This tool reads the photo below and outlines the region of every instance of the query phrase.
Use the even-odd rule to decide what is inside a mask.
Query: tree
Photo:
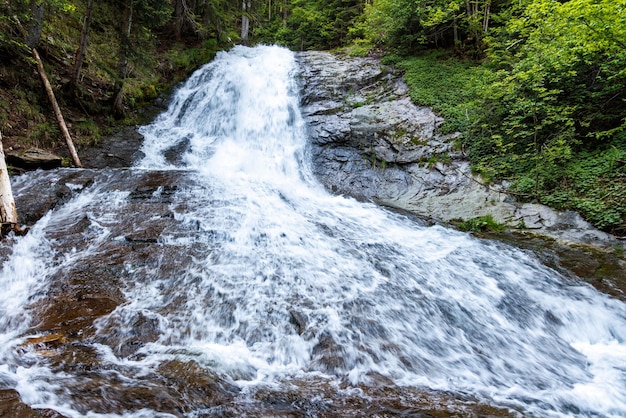
[[[38,53],[36,48],[32,48],[33,57],[37,63],[38,71],[52,107],[60,129],[66,141],[67,147],[73,162],[76,167],[82,167],[81,163],[75,148],[71,137],[66,125],[61,111],[56,100],[54,93],[47,77],[43,63]]]
[[[130,0],[125,2],[117,3],[121,10],[123,17],[118,30],[119,36],[119,56],[117,68],[117,77],[114,88],[113,103],[113,111],[119,116],[123,116],[125,112],[123,104],[124,94],[124,85],[126,80],[131,74],[131,61],[135,55],[135,47],[137,38],[142,35],[149,36],[152,31],[161,26],[168,21],[173,11],[170,5],[159,0]]]
[[[26,44],[31,48],[35,48],[40,41],[43,28],[44,13],[45,5],[43,0],[31,0],[32,19],[30,24],[28,28],[28,32],[26,40]]]
[[[242,0],[242,10],[241,33],[241,40],[246,44],[248,40],[250,21],[248,14],[251,9],[251,4],[250,0]]]
[[[366,7],[366,37],[373,42],[408,54],[423,46],[446,47],[453,46],[477,56],[483,55],[485,45],[485,39],[489,32],[494,13],[498,14],[510,8],[509,0],[376,0]],[[520,0],[518,3],[528,0]]]
[[[88,0],[87,8],[85,13],[79,46],[75,55],[72,76],[70,83],[70,87],[71,91],[76,92],[80,76],[82,65],[84,60],[86,47],[93,9],[94,0]]]
[[[9,231],[13,230],[20,233],[22,232],[18,225],[18,217],[13,195],[10,181],[4,155],[2,141],[2,135],[0,131],[0,221],[1,227],[0,232],[0,236],[6,235]]]
[[[497,70],[495,82],[484,91],[483,111],[471,139],[470,155],[475,162],[489,168],[496,177],[523,176],[515,187],[540,199],[541,195],[556,190],[569,181],[564,168],[576,153],[601,147],[626,127],[626,21],[623,17],[626,10],[626,0],[572,0],[562,3],[549,0],[533,0],[527,2],[517,15],[513,15],[489,42],[489,57]]]
[[[275,42],[289,47],[296,50],[315,49],[330,49],[344,45],[349,36],[350,31],[363,11],[364,0],[298,0],[288,1],[280,2],[257,3],[257,11],[260,16],[267,16],[267,20],[259,24],[254,31],[256,38],[266,42]]]

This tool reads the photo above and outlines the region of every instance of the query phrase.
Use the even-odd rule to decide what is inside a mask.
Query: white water
[[[193,184],[178,189],[171,207],[181,228],[163,233],[158,243],[175,259],[185,255],[185,263],[172,270],[166,256],[155,265],[126,265],[125,303],[98,321],[99,334],[104,342],[109,334],[131,331],[139,314],[156,322],[161,337],[127,356],[103,342],[93,344],[105,364],[133,385],[167,359],[192,360],[245,388],[275,384],[304,376],[318,376],[365,386],[382,374],[395,385],[448,391],[463,394],[539,416],[626,416],[626,306],[583,284],[569,282],[520,251],[440,227],[422,227],[408,219],[365,203],[326,193],[312,176],[307,158],[306,130],[299,112],[294,59],[290,52],[276,47],[236,48],[197,71],[175,95],[168,110],[143,129],[145,156],[138,170],[190,170]],[[0,272],[1,288],[16,287],[17,297],[5,292],[0,298],[2,333],[0,379],[12,381],[28,404],[54,408],[69,416],[98,415],[76,410],[64,387],[79,377],[15,359],[14,350],[29,323],[24,309],[43,285],[41,277],[63,268],[63,263],[51,265],[46,232],[48,217],[38,223],[28,237],[15,245],[14,254]],[[57,222],[86,204],[97,228],[91,246],[67,255],[67,263],[89,258],[106,239],[118,239],[108,231],[118,207],[125,206],[125,194],[100,193],[96,188],[50,214]],[[148,409],[125,413],[129,416],[164,416]],[[173,163],[166,157],[173,149],[182,150],[183,156]],[[16,276],[15,270],[25,257],[29,267]]]

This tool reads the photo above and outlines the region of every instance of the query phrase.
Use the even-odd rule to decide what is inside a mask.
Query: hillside
[[[82,24],[85,20],[87,5],[79,1],[64,2],[46,2],[41,35],[36,47],[44,63],[45,69],[74,141],[79,149],[98,143],[102,136],[109,135],[122,126],[134,124],[142,120],[142,108],[162,94],[168,92],[173,84],[183,79],[194,69],[211,58],[219,47],[216,34],[206,38],[184,32],[176,39],[171,22],[167,21],[153,27],[144,26],[138,20],[127,36],[120,35],[120,8],[113,3],[96,2],[93,7],[84,58],[76,87],[71,84],[81,38]],[[56,150],[66,156],[64,141],[28,46],[23,40],[34,23],[27,8],[20,8],[19,2],[12,6],[0,5],[0,52],[3,58],[0,62],[0,123],[5,149],[36,147]],[[114,103],[120,83],[123,87],[122,107],[115,109]],[[126,50],[126,73],[121,77],[120,65],[124,65],[123,50]]]
[[[343,48],[352,55],[385,54],[385,63],[404,68],[414,103],[429,106],[446,118],[445,129],[461,131],[458,146],[487,184],[504,181],[519,200],[550,205],[559,210],[576,210],[595,226],[618,236],[626,235],[626,54],[626,0],[611,1],[573,0],[558,3],[550,0],[490,1],[353,0],[338,2],[311,0],[235,4],[226,0],[143,0],[95,2],[91,0],[17,0],[0,4],[0,125],[6,148],[34,146],[64,151],[63,141],[31,56],[31,46],[38,50],[78,148],[89,147],[122,126],[137,124],[142,118],[141,110],[221,49],[227,49],[234,44],[277,43],[295,50]],[[81,44],[86,44],[83,61],[79,52]]]

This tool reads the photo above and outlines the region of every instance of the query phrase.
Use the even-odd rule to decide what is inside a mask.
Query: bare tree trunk
[[[9,231],[17,229],[18,218],[10,181],[4,155],[2,143],[2,136],[0,132],[0,222],[2,226],[0,234],[3,235]]]
[[[31,0],[31,7],[33,19],[28,28],[28,31],[26,37],[26,44],[31,48],[35,48],[39,44],[41,37],[43,27],[44,7],[44,0]]]
[[[73,162],[76,167],[82,167],[81,163],[75,148],[71,137],[66,125],[62,114],[55,97],[54,93],[46,75],[43,63],[36,49],[33,47],[32,52],[33,56],[37,63],[39,73],[51,104],[53,108],[57,121],[66,141],[69,152]]]
[[[485,3],[484,9],[483,22],[483,35],[484,37],[487,33],[489,26],[490,15],[490,11],[491,1],[489,0]]]
[[[247,43],[249,31],[249,18],[247,14],[248,10],[250,7],[250,3],[246,0],[242,0],[242,10],[243,12],[242,17],[241,38],[244,43]]]
[[[120,56],[118,66],[118,79],[115,84],[115,97],[113,103],[113,109],[116,114],[120,116],[124,114],[123,102],[124,92],[124,84],[129,72],[130,39],[133,16],[133,1],[131,0],[125,11],[124,25],[121,36],[120,47]]]
[[[80,42],[79,47],[75,55],[75,59],[72,77],[70,84],[72,91],[76,91],[79,82],[80,74],[85,55],[85,51],[87,43],[89,29],[90,27],[94,0],[89,0],[88,2],[81,33],[81,38]]]

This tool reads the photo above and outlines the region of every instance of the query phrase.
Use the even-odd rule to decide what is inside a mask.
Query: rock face
[[[442,135],[440,128],[443,121],[428,108],[415,106],[407,95],[408,90],[399,73],[383,65],[376,58],[359,58],[339,56],[324,52],[303,52],[296,55],[301,68],[302,106],[311,142],[311,152],[315,174],[328,189],[334,192],[410,211],[433,221],[447,222],[455,219],[466,220],[490,214],[497,222],[532,231],[563,241],[606,244],[615,242],[613,237],[595,229],[574,212],[560,213],[541,205],[520,203],[507,194],[505,185],[485,186],[479,177],[472,174],[469,163],[454,145],[458,134]]]

